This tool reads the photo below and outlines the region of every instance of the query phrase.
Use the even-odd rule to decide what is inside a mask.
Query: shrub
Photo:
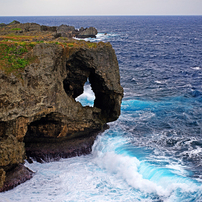
[[[21,31],[23,29],[17,28],[12,28],[11,31]]]

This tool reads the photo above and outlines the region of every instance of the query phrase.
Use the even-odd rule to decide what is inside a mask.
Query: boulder
[[[98,33],[96,28],[92,27],[90,27],[85,29],[83,28],[80,29],[78,34],[75,36],[78,38],[87,38],[91,37],[92,38],[96,38],[97,33]]]
[[[56,32],[57,31],[57,27],[55,26],[51,26],[53,27],[41,25],[41,31],[45,31]]]
[[[61,26],[57,27],[57,34],[59,34],[63,37],[68,37],[69,38],[73,37],[74,31],[75,33],[75,28],[73,26],[63,25],[59,25]]]
[[[13,169],[7,172],[7,177],[5,178],[4,176],[4,181],[3,186],[0,186],[0,192],[7,191],[26,181],[32,178],[32,177],[34,173],[29,169],[24,166],[25,165],[20,164]],[[0,177],[1,175],[1,169],[0,171]],[[1,180],[0,182],[1,184]]]

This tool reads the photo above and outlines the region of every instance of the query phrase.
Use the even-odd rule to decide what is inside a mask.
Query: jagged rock
[[[85,29],[83,28],[80,29],[78,34],[75,36],[78,38],[87,38],[92,37],[90,38],[95,38],[98,32],[96,31],[98,30],[93,27],[90,27]]]
[[[3,27],[7,25],[4,23],[0,23],[0,27]]]
[[[57,31],[57,27],[55,26],[52,27],[41,25],[40,29],[41,27],[41,31],[45,31],[56,32]]]
[[[71,32],[75,31],[75,27],[73,26],[64,25],[60,25],[57,29],[57,31],[66,32],[72,31]]]
[[[16,33],[19,34],[30,32],[34,32],[38,33],[43,32],[55,32],[52,34],[54,38],[62,37],[73,38],[71,37],[85,38],[92,37],[90,38],[95,38],[98,32],[97,32],[96,28],[92,27],[86,28],[85,29],[82,27],[78,30],[73,26],[64,25],[56,26],[50,26],[40,25],[36,23],[21,23],[17,21],[14,20],[14,21],[8,24],[9,25],[2,23],[0,24],[0,28],[5,27],[4,32],[5,33],[1,32],[1,34],[5,35],[10,33],[12,31],[17,30]]]
[[[72,26],[62,25],[57,28],[57,33],[61,34],[62,37],[67,37],[69,38],[77,36],[75,37],[80,38],[89,38],[87,37],[95,38],[98,32],[97,32],[96,28],[92,27],[86,28],[85,30],[82,26],[79,30],[74,29],[76,28]]]
[[[69,38],[73,37],[73,35],[75,31],[75,27],[71,26],[64,25],[60,25],[57,29],[57,34],[59,34],[63,37],[68,37]]]
[[[11,25],[20,24],[20,22],[15,20],[10,23],[8,24]]]
[[[6,173],[1,167],[0,172],[0,190],[3,186],[6,178]]]
[[[7,191],[26,181],[32,178],[33,174],[33,172],[29,169],[27,168],[23,165],[20,164],[13,169],[7,172],[7,174],[6,179],[4,176],[4,183],[2,187],[0,185],[0,192]],[[1,169],[0,171],[0,177],[1,175]]]
[[[37,32],[41,31],[41,26],[39,24],[35,23],[23,23],[25,24],[21,24],[20,29],[22,26],[22,29],[26,32],[36,31]]]
[[[121,102],[123,95],[123,90],[120,84],[119,68],[115,52],[109,43],[100,42],[93,48],[82,42],[80,46],[68,47],[50,43],[45,43],[37,44],[25,57],[34,58],[34,61],[26,67],[22,75],[21,79],[12,74],[7,74],[3,71],[0,71],[0,177],[1,183],[10,177],[12,171],[25,160],[25,151],[28,158],[31,157],[39,161],[51,158],[57,159],[61,157],[69,157],[82,154],[86,154],[90,152],[96,134],[103,129],[107,122],[114,121],[119,117]],[[75,101],[76,97],[83,93],[83,87],[88,78],[95,94],[94,107],[83,107],[80,103]],[[40,29],[37,24],[33,24],[34,29]],[[22,179],[27,179],[30,177],[26,177]]]

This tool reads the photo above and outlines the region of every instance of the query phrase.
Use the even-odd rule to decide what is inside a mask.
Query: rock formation
[[[58,159],[62,157],[69,157],[89,153],[97,133],[105,128],[107,122],[115,121],[119,117],[121,102],[123,95],[123,90],[120,84],[119,68],[115,52],[110,44],[101,42],[97,44],[93,43],[72,41],[68,43],[48,41],[39,43],[29,42],[28,46],[33,48],[23,55],[23,59],[29,59],[29,64],[22,70],[17,69],[18,74],[12,72],[8,72],[0,68],[0,191],[5,191],[32,177],[32,172],[22,166],[26,157],[30,162],[34,159],[40,161],[44,160],[48,161],[51,158]],[[95,94],[94,107],[83,107],[80,103],[75,101],[75,98],[82,94],[84,85],[88,78]],[[31,23],[25,25],[30,31],[50,31],[55,28],[51,28],[42,27]],[[21,47],[19,44],[17,50]]]
[[[96,38],[97,33],[98,33],[96,29],[94,27],[90,27],[85,29],[82,27],[81,29],[80,27],[78,34],[76,34],[76,37],[79,38],[90,38],[88,37],[92,38]]]
[[[85,29],[82,27],[78,30],[73,26],[64,25],[56,26],[50,26],[40,25],[36,23],[21,23],[17,21],[14,20],[14,21],[10,23],[7,25],[3,23],[0,24],[0,28],[4,26],[5,32],[4,34],[8,34],[11,29],[15,30],[16,28],[16,33],[19,33],[24,34],[28,32],[33,32],[48,31],[53,32],[53,36],[60,37],[66,37],[70,38],[74,37],[81,38],[96,38],[97,33],[98,33],[96,28],[92,27],[86,28]],[[1,33],[2,34],[3,34],[2,30]]]

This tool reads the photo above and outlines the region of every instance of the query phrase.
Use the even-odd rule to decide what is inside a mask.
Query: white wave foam
[[[127,152],[126,148],[129,140],[123,137],[118,127],[106,131],[104,135],[98,137],[94,144],[92,154],[86,156],[76,157],[68,159],[61,159],[60,161],[40,164],[36,162],[32,164],[25,163],[27,167],[36,172],[33,178],[10,191],[4,193],[0,193],[0,200],[12,202],[18,201],[25,202],[48,202],[50,201],[59,202],[96,201],[100,202],[109,201],[153,201],[153,196],[167,202],[178,201],[189,201],[189,197],[198,196],[200,202],[202,187],[197,185],[189,179],[172,173],[168,168],[159,168],[159,166],[148,164],[145,160],[141,160]],[[172,167],[172,169],[184,169],[182,168]],[[198,195],[193,194],[198,193]]]
[[[158,81],[156,81],[154,82],[160,84],[164,82],[160,81],[156,80]]]
[[[143,176],[139,173],[138,172],[138,168],[140,164],[139,160],[137,158],[128,156],[118,155],[113,152],[107,152],[107,153],[95,159],[96,164],[100,167],[100,168],[105,169],[112,174],[116,174],[117,176],[116,177],[124,179],[127,183],[136,189],[138,189],[147,193],[156,193],[159,195],[167,195],[165,190],[162,189],[162,187],[158,186],[154,183],[153,182],[143,178]]]
[[[74,39],[79,40],[83,40],[93,42],[97,42],[101,41],[105,42],[108,38],[115,37],[119,36],[118,35],[113,33],[98,33],[96,36],[96,38],[86,38],[82,39],[74,37]]]
[[[191,67],[191,69],[198,70],[202,69],[199,67]]]
[[[197,146],[196,149],[193,149],[189,151],[186,151],[182,152],[182,155],[186,155],[187,156],[188,154],[189,158],[191,158],[195,156],[201,156],[202,152],[202,148]]]
[[[93,103],[95,99],[95,95],[93,91],[92,90],[90,85],[84,85],[84,90],[83,94],[82,94],[75,99],[77,101],[78,101],[84,106],[86,105],[93,106]]]
[[[147,163],[142,162],[135,157],[129,155],[125,152],[122,151],[118,153],[113,150],[111,143],[106,144],[105,140],[103,143],[102,137],[99,137],[96,143],[93,148],[93,153],[95,157],[94,162],[102,169],[106,169],[106,171],[117,177],[122,179],[127,182],[127,184],[143,192],[151,194],[151,193],[156,194],[164,198],[164,199],[169,198],[172,194],[176,195],[175,191],[181,189],[182,192],[195,192],[199,187],[190,180],[180,175],[177,175],[177,172],[171,172],[177,168],[178,174],[186,174],[182,167],[176,165],[171,167],[173,169],[163,168],[159,168],[151,165]],[[121,145],[121,141],[123,145],[124,143],[123,138],[117,137],[118,141],[116,147]],[[116,138],[112,138],[113,142],[117,142]],[[109,150],[105,148],[110,148]]]

